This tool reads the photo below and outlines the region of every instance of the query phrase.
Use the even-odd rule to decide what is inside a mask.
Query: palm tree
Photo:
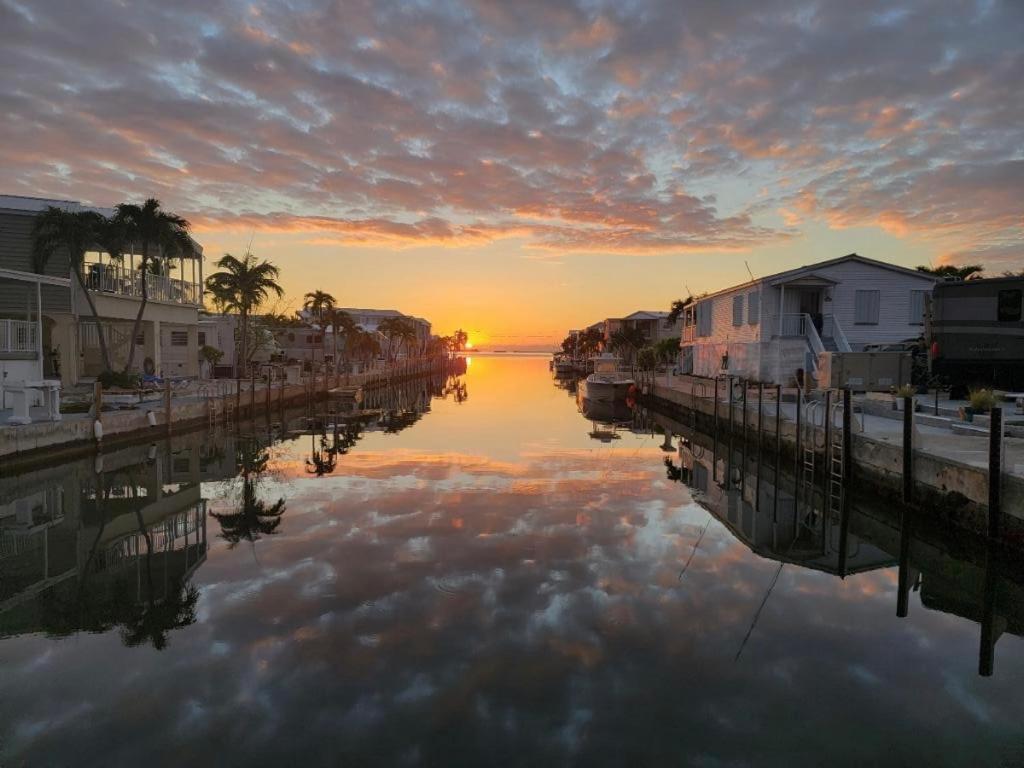
[[[241,355],[236,363],[236,379],[248,361],[248,321],[250,314],[272,295],[283,296],[283,290],[277,282],[280,270],[269,261],[257,261],[253,254],[247,252],[241,260],[227,253],[215,263],[221,271],[210,274],[206,281],[206,290],[210,292],[214,303],[223,313],[234,311],[239,314]]]
[[[86,287],[83,274],[85,252],[95,246],[107,233],[107,220],[98,213],[87,211],[72,212],[50,206],[36,217],[32,232],[34,269],[42,275],[50,257],[60,248],[68,253],[70,266],[96,325],[101,356],[105,371],[113,370],[105,336],[92,295]]]
[[[463,329],[459,328],[454,333],[452,337],[455,352],[464,351],[468,342],[468,334]]]
[[[646,337],[638,327],[628,326],[619,329],[614,332],[610,340],[612,349],[623,355],[627,362],[632,363],[636,352],[646,344]]]
[[[328,316],[328,320],[332,331],[333,346],[335,361],[337,358],[337,340],[340,334],[344,335],[345,364],[347,369],[348,361],[349,337],[358,327],[351,315],[343,310],[337,309],[333,309]]]
[[[676,323],[682,315],[686,307],[693,303],[694,298],[691,294],[686,300],[678,299],[673,301],[671,305],[669,313],[665,320],[666,326],[670,327]]]
[[[917,271],[933,275],[941,279],[964,280],[980,279],[984,270],[982,265],[973,264],[960,266],[952,265],[943,265],[938,267],[934,267],[923,265],[916,267]]]
[[[151,261],[155,249],[160,259],[169,252],[174,254],[191,253],[193,249],[188,233],[190,228],[189,222],[184,218],[161,209],[159,199],[149,198],[141,205],[123,203],[118,205],[115,218],[124,226],[127,238],[137,244],[141,252],[140,276],[141,284],[141,301],[133,327],[127,360],[124,370],[129,371],[133,363],[135,347],[134,341],[138,336],[148,300],[148,275],[151,270]]]
[[[326,318],[336,305],[336,301],[332,295],[320,290],[305,294],[303,307],[316,319],[322,331],[326,325]]]
[[[397,357],[398,346],[395,345],[397,341],[400,345],[402,340],[406,337],[407,325],[406,321],[402,318],[398,317],[389,317],[379,323],[378,330],[387,339],[387,345],[386,356],[389,362],[393,361],[392,351]]]

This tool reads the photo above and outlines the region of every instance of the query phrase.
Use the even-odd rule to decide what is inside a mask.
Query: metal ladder
[[[829,416],[830,422],[830,444],[828,448],[828,469],[829,473],[828,488],[828,497],[829,513],[838,515],[842,508],[843,496],[845,492],[844,473],[843,435],[841,426],[837,428],[835,416],[837,412],[842,415],[843,405],[841,401],[831,404]]]

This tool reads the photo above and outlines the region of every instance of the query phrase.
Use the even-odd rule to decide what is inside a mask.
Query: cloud
[[[966,253],[999,260],[1020,233],[1024,172],[1024,55],[1018,46],[1024,15],[1019,2],[954,3],[940,14],[924,1],[905,3],[898,14],[882,2],[816,5],[779,0],[739,8],[709,1],[649,0],[634,8],[611,2],[500,2],[477,0],[443,4],[275,2],[255,6],[234,0],[127,6],[114,13],[98,0],[37,4],[0,0],[0,64],[8,75],[0,85],[0,160],[10,192],[77,197],[101,204],[152,194],[209,228],[242,226],[303,232],[310,241],[392,248],[437,244],[471,246],[518,237],[529,247],[560,252],[673,253],[748,249],[793,237],[813,218],[835,227],[872,226],[933,245],[936,253]]]

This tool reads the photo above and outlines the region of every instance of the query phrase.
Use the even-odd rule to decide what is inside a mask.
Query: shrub
[[[104,371],[97,377],[104,388],[138,389],[141,382],[141,377],[136,373],[126,372]]]
[[[989,389],[982,388],[971,390],[969,394],[969,401],[972,409],[977,412],[985,413],[991,411],[996,405],[998,401],[993,391]]]
[[[917,391],[916,387],[910,384],[904,384],[896,390],[895,395],[900,398],[911,397],[915,395]]]
[[[206,361],[212,365],[216,365],[224,355],[224,352],[216,348],[209,345],[204,345],[199,352],[201,357]]]

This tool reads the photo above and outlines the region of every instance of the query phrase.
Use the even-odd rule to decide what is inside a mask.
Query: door
[[[816,330],[820,333],[822,329],[821,294],[821,289],[802,289],[800,292],[800,313],[809,315]]]

